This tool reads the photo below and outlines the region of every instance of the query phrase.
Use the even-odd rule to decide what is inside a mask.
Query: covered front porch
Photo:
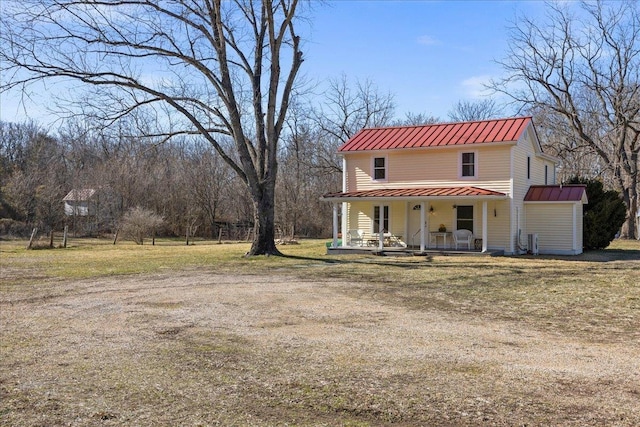
[[[329,253],[404,252],[418,253],[439,252],[482,253],[505,250],[498,241],[501,234],[508,234],[508,229],[503,233],[499,228],[508,224],[509,210],[508,198],[504,193],[472,187],[457,187],[453,188],[440,188],[393,190],[373,190],[349,193],[334,193],[326,195],[322,199],[333,202],[333,239],[328,249]]]

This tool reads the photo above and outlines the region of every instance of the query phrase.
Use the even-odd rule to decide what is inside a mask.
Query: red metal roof
[[[510,142],[517,141],[531,121],[531,117],[522,117],[503,119],[453,123],[443,123],[428,125],[400,127],[371,128],[363,129],[351,138],[340,148],[339,152],[365,151],[373,150],[430,147],[498,142]]]
[[[586,198],[586,185],[541,185],[539,186],[531,186],[526,195],[524,201],[527,202],[577,202],[582,200],[583,196]]]
[[[350,192],[340,192],[330,193],[323,195],[323,199],[366,198],[407,198],[436,197],[480,197],[485,196],[506,197],[505,193],[474,187],[440,187],[438,188],[417,188],[395,189],[380,189]]]

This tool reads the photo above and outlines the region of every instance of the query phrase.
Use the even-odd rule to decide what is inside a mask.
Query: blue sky
[[[537,1],[360,1],[342,0],[329,2],[324,6],[315,8],[313,15],[311,39],[306,45],[304,70],[307,75],[314,78],[338,77],[343,73],[350,79],[371,79],[382,92],[390,91],[395,96],[396,114],[401,117],[406,113],[424,113],[444,118],[458,101],[481,99],[484,82],[501,75],[502,70],[494,61],[505,57],[508,28],[518,14],[537,15],[543,13],[544,3]]]
[[[351,81],[368,79],[377,85],[380,91],[393,93],[395,100],[397,117],[403,117],[407,112],[422,113],[444,118],[458,101],[480,99],[483,91],[482,83],[501,75],[502,69],[493,61],[505,57],[507,29],[517,14],[537,15],[543,12],[544,4],[538,1],[448,1],[334,0],[323,3],[313,3],[313,10],[308,12],[310,29],[304,44],[305,61],[301,71],[307,78],[316,81],[340,77],[343,73]],[[16,93],[0,97],[0,119],[6,121],[22,121],[27,119],[24,109],[18,107]],[[51,121],[41,106],[28,104],[29,116],[43,123]],[[39,90],[44,97],[36,100],[43,101],[56,86]]]

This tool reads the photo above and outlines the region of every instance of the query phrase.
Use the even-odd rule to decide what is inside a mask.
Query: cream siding
[[[523,237],[524,242],[526,245],[526,235],[535,233],[538,234],[538,246],[540,254],[578,254],[582,252],[582,229],[581,225],[582,213],[581,204],[571,203],[526,203],[526,226]],[[574,224],[574,205],[576,209],[575,222]]]
[[[576,246],[577,251],[576,255],[582,253],[584,245],[583,238],[583,230],[584,206],[581,202],[580,204],[574,204],[576,211],[576,224],[575,228],[576,232],[576,238],[577,244]]]
[[[513,196],[511,218],[511,236],[513,248],[513,253],[518,252],[518,245],[527,245],[526,238],[527,218],[524,214],[525,209],[524,202],[524,198],[528,190],[531,185],[545,185],[544,172],[544,164],[549,165],[549,172],[552,173],[553,169],[553,164],[539,156],[536,150],[537,143],[535,139],[535,133],[528,129],[521,137],[517,144],[512,148],[513,152]],[[530,158],[530,178],[527,177],[527,159]]]
[[[509,228],[509,212],[510,200],[505,200],[503,201],[488,201],[487,204],[488,219],[487,217],[488,235],[488,248],[494,250],[503,250],[508,252],[510,235]],[[481,210],[482,202],[478,203],[480,214]],[[478,234],[482,233],[480,229]],[[481,221],[480,215],[479,220]]]
[[[400,150],[387,153],[387,178],[385,182],[373,181],[372,176],[372,158],[380,155],[375,153],[361,154],[348,154],[347,169],[348,176],[347,183],[348,191],[360,191],[373,189],[388,188],[474,186],[506,193],[510,193],[510,168],[509,163],[510,145],[486,147],[480,150],[465,148],[447,149],[436,149]],[[459,165],[460,153],[470,151],[477,151],[477,179],[459,179]]]

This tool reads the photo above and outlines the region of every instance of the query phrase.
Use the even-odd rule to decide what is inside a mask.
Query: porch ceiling
[[[329,201],[369,200],[390,199],[407,199],[411,200],[422,199],[440,199],[463,198],[500,199],[508,198],[506,194],[500,192],[469,186],[464,187],[440,187],[418,188],[388,189],[380,189],[350,192],[341,192],[329,193],[322,196],[322,200]]]

